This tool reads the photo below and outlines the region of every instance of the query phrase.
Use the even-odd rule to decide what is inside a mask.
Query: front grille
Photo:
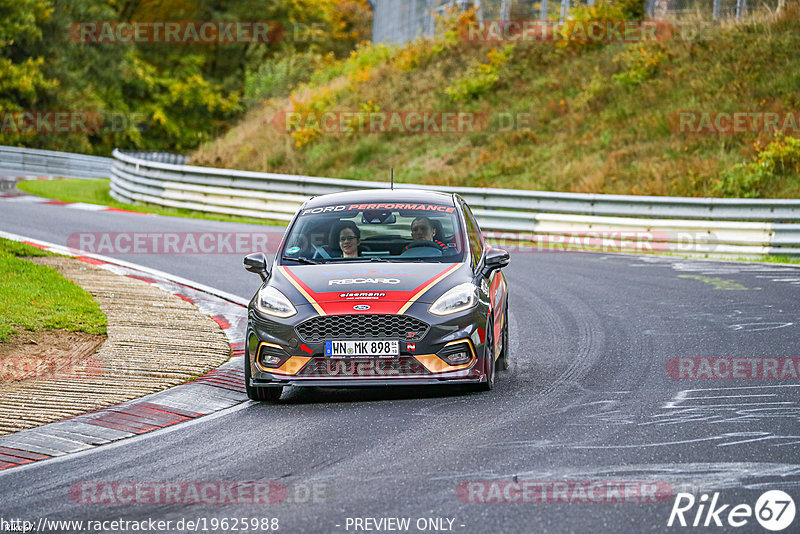
[[[401,356],[396,358],[388,359],[336,359],[312,358],[296,376],[313,377],[392,377],[429,374],[428,372],[414,357]]]
[[[296,327],[297,334],[305,342],[319,342],[324,340],[341,339],[396,339],[410,341],[420,341],[427,332],[429,324],[415,318],[401,315],[388,315],[362,314],[360,315],[340,315],[316,317],[303,322]]]

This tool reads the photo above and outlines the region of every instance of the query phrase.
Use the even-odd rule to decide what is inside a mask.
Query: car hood
[[[415,302],[431,303],[445,291],[463,280],[465,263],[409,263],[411,264],[357,265],[278,266],[270,283],[281,290],[296,304],[305,304],[304,299],[322,314],[385,313],[402,313]]]

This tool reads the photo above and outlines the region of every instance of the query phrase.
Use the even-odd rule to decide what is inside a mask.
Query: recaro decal
[[[335,285],[364,284],[388,284],[392,285],[400,283],[400,280],[396,278],[348,278],[346,279],[334,279],[328,281],[328,285]]]
[[[372,269],[368,270],[362,269],[357,269],[353,270],[338,270],[334,271],[332,270],[324,271],[324,275],[329,277],[332,276],[340,276],[338,277],[349,276],[412,276],[412,272],[405,270],[381,269]]]

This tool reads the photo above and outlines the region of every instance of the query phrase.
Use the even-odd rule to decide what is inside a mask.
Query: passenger
[[[446,244],[436,239],[436,229],[429,218],[424,216],[422,217],[418,217],[413,220],[411,226],[411,237],[413,241],[429,241],[435,243],[442,251],[446,251],[448,247]],[[408,250],[410,246],[406,246],[404,250]]]
[[[348,258],[359,257],[360,255],[359,247],[361,242],[360,239],[360,230],[354,222],[350,221],[346,221],[342,225],[339,231],[339,246],[342,252],[342,257]]]

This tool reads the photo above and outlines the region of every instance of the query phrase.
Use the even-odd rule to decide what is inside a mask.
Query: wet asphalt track
[[[677,491],[720,492],[721,503],[753,503],[766,489],[783,489],[800,505],[800,380],[678,380],[668,377],[665,364],[672,357],[800,357],[800,267],[623,255],[564,253],[514,254],[507,274],[510,285],[511,369],[499,375],[495,391],[474,394],[460,389],[287,390],[280,405],[248,403],[210,417],[74,455],[0,473],[0,514],[2,518],[91,520],[114,519],[279,518],[280,532],[346,532],[347,518],[411,517],[411,533],[418,518],[450,518],[454,532],[603,532],[704,531],[700,528],[665,527],[674,499],[658,504],[463,503],[455,490],[464,481],[488,480],[583,481],[664,481]],[[70,500],[69,487],[83,481],[276,481],[288,487],[288,501],[273,505],[85,505]],[[61,244],[75,231],[215,231],[264,229],[227,223],[119,213],[80,211],[59,206],[0,201],[0,229]],[[241,255],[110,255],[175,274],[248,298],[258,285],[258,278],[241,269]],[[753,518],[736,532],[765,532]],[[317,499],[304,498],[306,488],[316,487]],[[800,530],[800,517],[785,532]],[[715,532],[732,531],[728,527],[706,529]]]

